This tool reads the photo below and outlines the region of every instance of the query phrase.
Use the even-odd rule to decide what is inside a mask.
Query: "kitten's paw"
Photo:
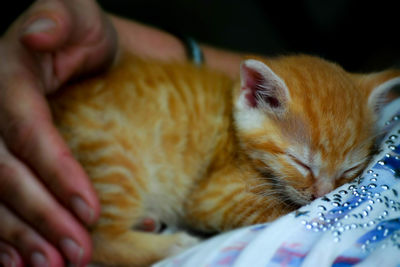
[[[146,216],[146,217],[140,220],[134,228],[135,229],[141,231],[158,233],[161,232],[163,226],[162,225],[161,221],[159,220],[154,216]]]
[[[171,247],[169,253],[170,256],[175,255],[187,249],[200,243],[201,241],[201,239],[188,234],[184,232],[182,232],[176,234],[176,241]]]

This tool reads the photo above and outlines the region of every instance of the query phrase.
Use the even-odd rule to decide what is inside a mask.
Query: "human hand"
[[[91,258],[91,244],[90,237],[84,226],[95,222],[99,214],[100,207],[92,186],[80,165],[75,161],[66,145],[52,123],[45,95],[56,90],[64,83],[74,77],[97,70],[111,63],[117,50],[117,40],[114,28],[94,0],[42,0],[36,2],[12,24],[0,41],[0,265],[11,266],[64,266],[64,259],[79,266],[85,265]]]

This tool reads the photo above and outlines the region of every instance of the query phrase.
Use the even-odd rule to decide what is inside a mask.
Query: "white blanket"
[[[381,141],[381,151],[374,158],[362,175],[352,183],[344,185],[323,197],[269,224],[257,225],[243,228],[214,237],[172,258],[162,261],[154,266],[158,267],[177,266],[191,267],[208,266],[226,266],[247,267],[270,266],[374,266],[383,267],[400,266],[400,99],[393,102],[386,107],[380,121],[382,127],[387,134]]]

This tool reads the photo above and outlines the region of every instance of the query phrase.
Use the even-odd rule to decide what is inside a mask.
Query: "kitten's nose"
[[[312,198],[315,199],[323,196],[327,194],[333,190],[335,188],[330,180],[320,179],[318,179],[316,183],[314,191],[312,195]]]

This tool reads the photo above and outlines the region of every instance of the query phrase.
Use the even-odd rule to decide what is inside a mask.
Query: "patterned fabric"
[[[251,267],[266,266],[270,267],[287,266],[332,266],[336,267],[355,266],[373,266],[388,267],[393,266],[400,267],[400,99],[393,102],[385,108],[381,121],[381,126],[387,134],[381,140],[380,151],[361,176],[351,183],[344,185],[323,197],[302,208],[285,216],[270,224],[257,225],[243,228],[217,236],[172,258],[163,261],[155,265],[156,267],[181,266],[189,267],[196,266],[222,266]]]

